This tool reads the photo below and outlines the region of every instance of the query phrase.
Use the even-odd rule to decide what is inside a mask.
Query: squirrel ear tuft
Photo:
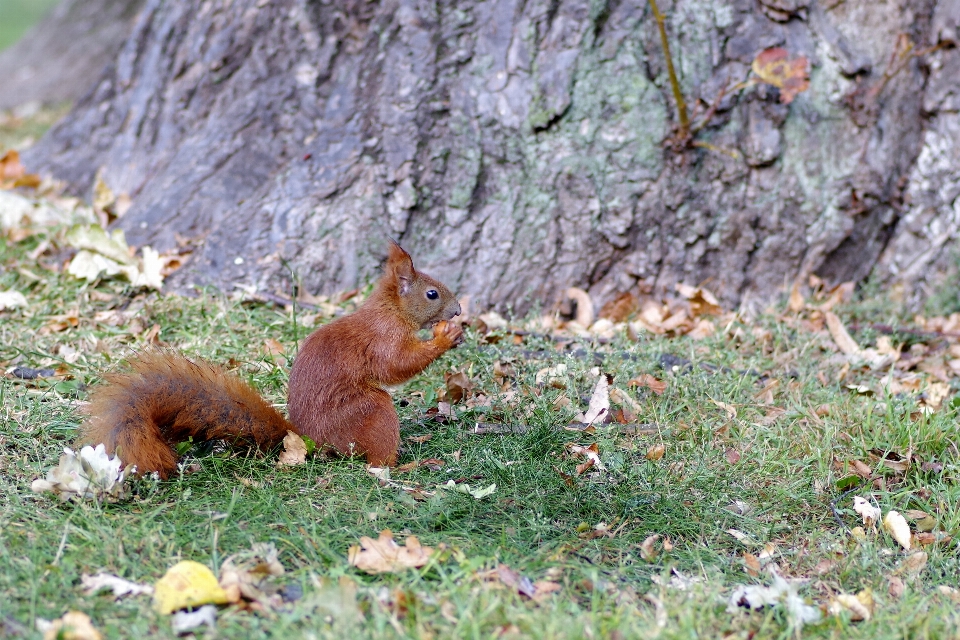
[[[409,292],[413,280],[415,275],[415,270],[411,256],[395,241],[391,240],[389,247],[389,251],[386,266],[386,273],[396,278],[399,294],[403,295]]]

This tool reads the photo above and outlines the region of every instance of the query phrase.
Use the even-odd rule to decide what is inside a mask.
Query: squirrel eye
[[[431,290],[426,291],[426,297],[429,299],[434,300],[438,298],[439,297],[439,293],[434,289],[429,289]]]

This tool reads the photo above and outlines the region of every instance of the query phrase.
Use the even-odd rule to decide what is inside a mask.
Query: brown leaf
[[[407,441],[415,443],[422,444],[432,439],[433,435],[431,434],[424,434],[426,435],[415,436],[411,436],[406,438]]]
[[[646,451],[645,457],[647,460],[654,461],[660,460],[665,454],[665,445],[661,443],[652,446]]]
[[[620,293],[615,299],[609,301],[602,306],[598,317],[608,319],[614,323],[620,323],[625,321],[634,313],[639,309],[639,303],[635,295],[630,292]]]
[[[785,49],[777,47],[764,50],[757,55],[752,64],[752,70],[761,80],[780,89],[780,99],[783,104],[789,104],[800,93],[809,88],[809,60],[803,56],[790,59],[789,54]]]
[[[654,562],[659,554],[655,547],[655,543],[660,539],[660,534],[654,534],[647,537],[640,545],[640,554],[642,559],[648,562]]]
[[[630,380],[627,384],[628,387],[647,387],[655,394],[659,396],[663,394],[667,387],[667,382],[658,379],[650,374],[643,374],[637,378]]]
[[[4,154],[0,159],[0,189],[8,189],[18,187],[25,187],[36,188],[41,182],[38,176],[27,173],[20,161],[19,151],[11,149]]]
[[[349,547],[348,560],[350,565],[371,574],[397,572],[404,569],[425,566],[433,552],[432,548],[421,545],[415,536],[409,536],[402,547],[395,542],[389,528],[381,531],[377,540],[365,536],[360,538],[360,544]]]
[[[461,402],[469,395],[470,391],[474,388],[474,384],[466,374],[460,370],[455,373],[445,373],[445,395],[444,400],[453,404]]]
[[[736,449],[732,448],[728,448],[725,453],[725,457],[729,464],[735,464],[741,460],[741,454]]]
[[[800,290],[800,281],[795,281],[792,287],[789,298],[788,307],[789,311],[796,313],[803,311],[805,304],[805,300]]]
[[[831,312],[826,312],[824,315],[828,329],[834,341],[837,345],[841,352],[847,355],[855,355],[860,354],[861,348],[853,338],[849,334],[843,324],[836,315]]]
[[[747,572],[750,576],[754,577],[758,576],[761,569],[761,564],[759,558],[753,554],[745,552],[744,551],[743,556],[744,565]]]
[[[282,344],[277,340],[273,338],[269,338],[264,341],[264,351],[269,355],[274,355],[272,356],[283,354],[285,350]]]
[[[305,462],[307,451],[306,445],[301,437],[292,431],[288,431],[283,440],[284,451],[280,453],[279,460],[279,464],[283,466],[293,466],[302,464]]]

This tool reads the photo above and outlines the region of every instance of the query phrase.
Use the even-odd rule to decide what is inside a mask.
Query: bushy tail
[[[191,360],[179,354],[164,352],[143,352],[129,362],[130,372],[108,375],[105,383],[93,391],[87,419],[82,428],[81,442],[92,444],[104,443],[109,453],[116,453],[125,464],[135,464],[139,473],[157,471],[163,479],[176,470],[177,456],[172,446],[191,438],[196,442],[220,439],[266,449],[278,444],[293,426],[246,383],[216,366],[201,360]]]

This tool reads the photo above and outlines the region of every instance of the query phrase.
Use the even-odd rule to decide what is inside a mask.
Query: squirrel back
[[[109,452],[116,453],[125,464],[135,464],[139,473],[157,471],[164,480],[176,469],[177,457],[173,447],[192,438],[196,442],[221,439],[227,442],[268,449],[276,446],[293,426],[245,382],[219,367],[201,360],[191,360],[178,353],[156,351],[140,353],[128,363],[130,371],[106,376],[106,383],[94,389],[88,411],[90,416],[82,427],[81,441],[93,444],[104,443]]]
[[[362,454],[374,465],[394,464],[399,443],[399,422],[391,398],[382,386],[403,383],[463,339],[460,326],[445,322],[460,313],[459,303],[451,291],[441,283],[415,270],[411,258],[398,244],[392,242],[384,274],[373,293],[356,312],[317,329],[304,342],[291,371],[288,406],[290,423],[245,382],[215,365],[171,352],[142,352],[129,361],[129,372],[111,375],[92,392],[88,418],[82,426],[81,442],[93,444],[104,443],[108,452],[117,454],[125,464],[135,464],[139,473],[155,471],[164,479],[176,470],[177,456],[173,447],[180,442],[217,440],[268,449],[280,443],[290,429],[346,454]],[[433,339],[421,341],[416,331],[433,326]]]

